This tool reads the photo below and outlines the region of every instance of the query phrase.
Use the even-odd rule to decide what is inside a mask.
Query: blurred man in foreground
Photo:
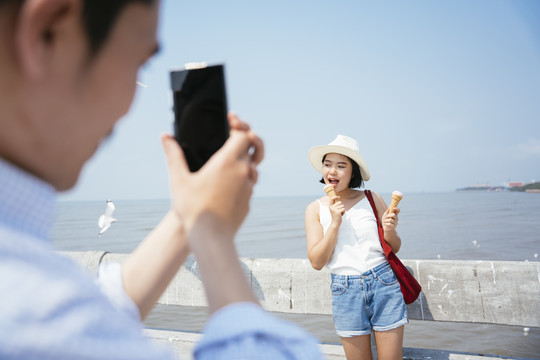
[[[154,345],[141,334],[141,323],[191,251],[196,255],[206,292],[211,316],[202,340],[195,350],[195,357],[203,359],[267,358],[314,359],[321,357],[315,339],[297,327],[278,320],[261,309],[244,277],[233,242],[235,234],[247,214],[253,187],[257,180],[257,166],[263,158],[263,143],[247,124],[230,115],[231,135],[224,147],[197,173],[189,172],[181,150],[172,137],[163,135],[162,142],[168,161],[172,199],[171,210],[122,266],[115,264],[100,267],[98,284],[88,277],[74,263],[55,254],[48,235],[53,221],[56,192],[70,189],[76,182],[82,167],[112,130],[117,120],[128,110],[133,97],[138,70],[157,50],[158,0],[0,0],[0,275],[0,359],[173,359],[172,354]]]

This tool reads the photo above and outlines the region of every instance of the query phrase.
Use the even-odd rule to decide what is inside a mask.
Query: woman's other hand
[[[400,209],[395,207],[393,211],[389,213],[388,209],[384,212],[382,220],[383,231],[388,232],[395,231],[398,224],[398,215],[400,211]]]

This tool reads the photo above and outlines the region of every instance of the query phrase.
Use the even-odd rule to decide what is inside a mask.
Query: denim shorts
[[[332,281],[331,285],[333,318],[337,334],[341,337],[350,337],[370,334],[372,330],[379,331],[386,331],[400,327],[408,322],[406,305],[404,301],[398,281],[389,263],[384,263],[360,275],[341,275],[331,274]]]

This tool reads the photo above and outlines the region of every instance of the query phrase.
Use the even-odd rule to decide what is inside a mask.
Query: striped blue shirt
[[[54,219],[56,193],[52,187],[6,162],[0,158],[0,359],[53,359],[57,360],[88,359],[175,359],[169,349],[162,348],[149,340],[142,334],[142,326],[135,306],[123,291],[116,291],[116,299],[108,299],[92,278],[80,269],[78,265],[54,252],[48,236]],[[239,303],[229,306],[221,310],[210,319],[203,338],[196,348],[194,354],[196,359],[322,359],[316,340],[300,328],[276,318],[255,305]],[[115,291],[104,291],[110,295]]]

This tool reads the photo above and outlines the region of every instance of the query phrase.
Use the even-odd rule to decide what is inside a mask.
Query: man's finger
[[[252,161],[256,164],[258,164],[263,161],[264,155],[264,144],[261,138],[256,135],[253,131],[248,131],[248,136],[250,141],[252,145],[252,152],[251,157]]]
[[[166,155],[169,170],[171,175],[180,176],[184,176],[188,174],[189,170],[184,154],[182,150],[176,141],[172,136],[167,134],[163,134],[161,138],[163,148]]]
[[[256,164],[252,163],[250,166],[250,177],[254,185],[255,184],[258,182],[258,172]]]
[[[229,138],[224,145],[222,149],[226,152],[230,153],[237,159],[245,157],[248,155],[249,149],[251,146],[250,140],[245,131],[231,130],[231,134]]]
[[[232,112],[229,112],[227,118],[228,116],[229,125],[231,129],[235,130],[248,131],[250,128],[248,124],[239,119],[237,115]]]

